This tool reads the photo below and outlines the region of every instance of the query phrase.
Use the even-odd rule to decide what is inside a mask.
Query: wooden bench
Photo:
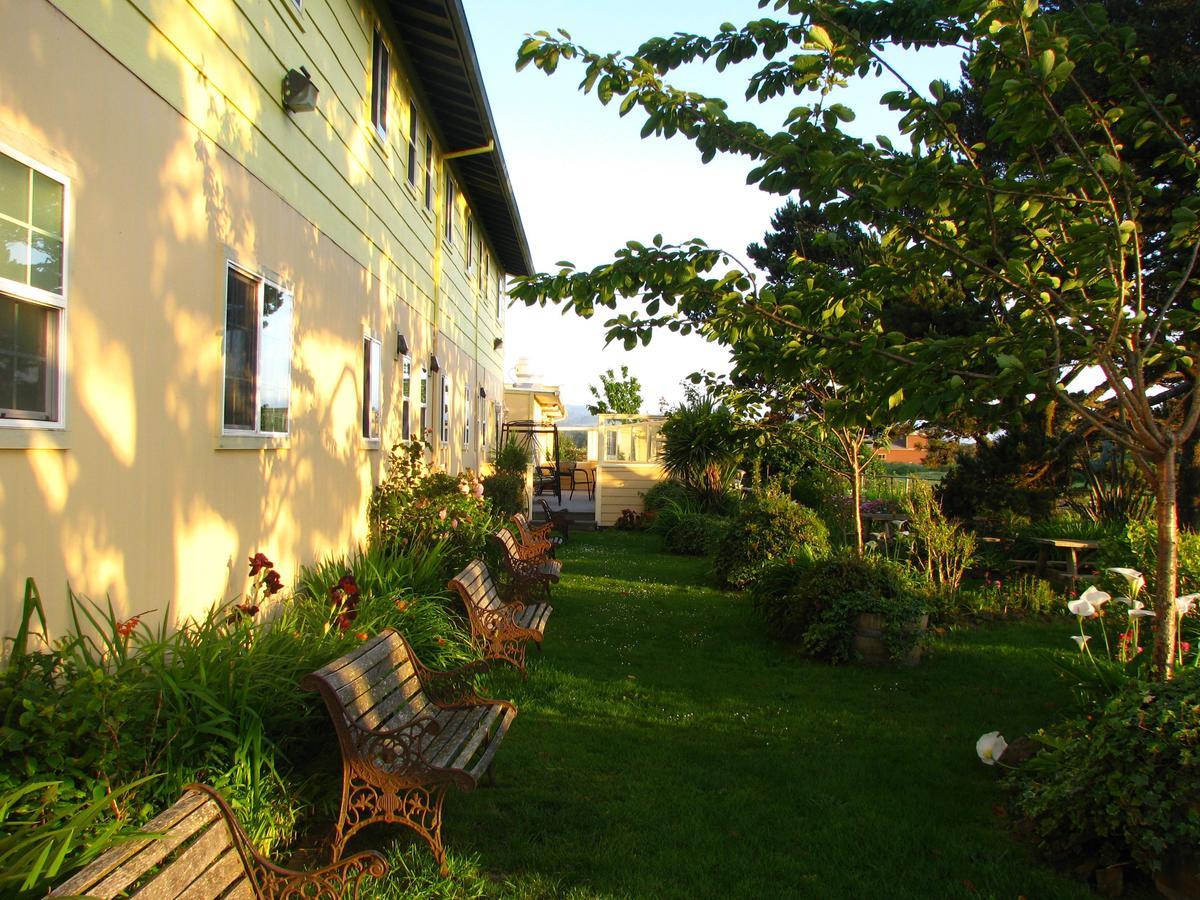
[[[531,640],[540,651],[546,623],[553,608],[547,603],[538,603],[527,606],[519,602],[504,604],[485,564],[477,560],[472,562],[449,582],[449,586],[457,591],[465,605],[470,623],[473,644],[485,659],[507,661],[514,665],[527,677],[525,664],[526,646]]]
[[[442,808],[445,792],[452,785],[469,792],[490,769],[496,751],[517,712],[511,703],[479,696],[472,683],[474,675],[487,670],[487,662],[476,662],[453,671],[440,672],[428,669],[419,661],[403,636],[390,628],[301,681],[302,686],[322,694],[337,733],[343,760],[343,789],[339,816],[332,841],[332,859],[339,860],[348,840],[359,830],[377,821],[407,825],[428,842],[444,876],[448,873],[441,837]]]
[[[184,896],[198,900],[249,900],[255,898],[312,897],[357,897],[361,880],[367,875],[379,878],[387,874],[388,864],[374,851],[360,853],[313,872],[305,873],[279,867],[262,856],[249,840],[226,803],[215,791],[200,785],[189,785],[182,799],[148,823],[143,830],[154,836],[120,843],[54,889],[48,896],[110,898],[134,895],[145,900],[172,900]]]
[[[540,505],[547,520],[551,527],[561,533],[563,544],[569,540],[569,532],[572,521],[569,511],[562,509],[553,510],[544,499],[538,497],[537,501]]]
[[[536,555],[531,551],[523,551],[513,534],[506,528],[501,528],[494,536],[501,548],[501,559],[511,581],[510,601],[529,602],[538,591],[549,601],[551,585],[559,581],[561,573],[561,563],[544,555]]]
[[[511,520],[517,529],[523,547],[545,544],[545,553],[551,558],[556,558],[556,551],[564,542],[562,537],[551,534],[555,524],[549,522],[534,526],[529,521],[524,514],[518,512],[512,516]]]

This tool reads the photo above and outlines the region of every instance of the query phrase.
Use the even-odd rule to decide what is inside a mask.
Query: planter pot
[[[1164,861],[1162,870],[1155,874],[1154,879],[1156,887],[1159,893],[1170,900],[1200,900],[1200,857],[1192,855],[1179,859],[1170,859]]]
[[[856,622],[856,631],[853,641],[854,650],[862,662],[869,665],[883,665],[893,662],[889,654],[885,639],[885,618],[881,614],[863,613],[858,615]],[[916,666],[920,661],[922,649],[919,643],[915,648],[899,661],[900,665],[909,667]],[[923,615],[920,619],[911,623],[909,630],[923,634],[928,624],[928,615]]]

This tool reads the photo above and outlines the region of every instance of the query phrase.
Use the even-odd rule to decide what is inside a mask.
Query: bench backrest
[[[533,543],[534,540],[527,517],[522,513],[518,512],[511,517],[511,521],[515,524],[520,534],[522,543],[527,544]]]
[[[256,895],[246,872],[245,836],[216,796],[198,787],[191,787],[181,800],[148,823],[143,830],[159,836],[119,843],[52,891],[49,896],[85,896],[106,899],[137,892],[138,897],[147,900],[171,900],[184,894],[197,900],[214,900],[219,897],[252,898]]]
[[[470,563],[447,584],[458,592],[469,611],[473,609],[477,611],[485,612],[503,608],[504,604],[497,588],[484,562],[477,560]]]
[[[521,555],[519,547],[514,536],[510,530],[506,528],[502,528],[496,532],[495,537],[503,549],[508,562],[515,563],[521,559]]]
[[[347,727],[348,722],[368,730],[387,729],[398,727],[420,716],[430,704],[422,688],[412,649],[403,636],[393,629],[387,629],[349,653],[304,678],[301,683],[303,687],[319,691],[327,704],[341,740],[350,744],[344,748],[351,751],[355,745]]]

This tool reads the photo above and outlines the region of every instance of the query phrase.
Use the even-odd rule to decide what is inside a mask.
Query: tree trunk
[[[862,469],[856,460],[851,469],[851,495],[853,522],[855,534],[855,545],[857,554],[861,557],[864,551],[863,531],[861,513],[862,479]]]
[[[1176,448],[1174,435],[1170,435],[1165,452],[1156,467],[1156,486],[1157,553],[1155,609],[1157,625],[1153,656],[1153,671],[1156,678],[1163,680],[1171,678],[1176,644],[1177,619],[1175,602],[1177,578],[1177,549],[1178,537],[1176,503],[1177,476],[1176,471]]]

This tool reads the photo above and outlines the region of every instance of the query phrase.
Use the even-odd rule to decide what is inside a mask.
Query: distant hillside
[[[564,404],[566,414],[565,418],[559,421],[559,426],[582,426],[580,425],[592,426],[597,424],[597,417],[587,412],[587,404]]]

